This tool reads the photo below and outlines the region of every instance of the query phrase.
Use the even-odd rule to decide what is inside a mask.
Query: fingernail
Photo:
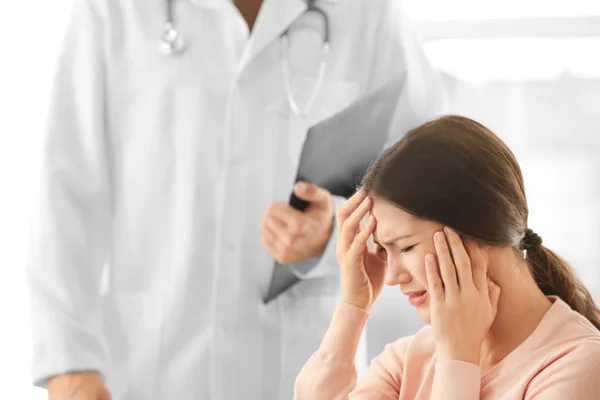
[[[303,192],[307,189],[308,185],[304,182],[298,182],[297,185],[297,189],[301,192]]]
[[[433,255],[431,254],[427,254],[426,256],[426,260],[428,263],[432,263],[433,261]]]
[[[442,242],[443,240],[443,233],[441,232],[437,232],[435,235],[435,240],[439,242]]]

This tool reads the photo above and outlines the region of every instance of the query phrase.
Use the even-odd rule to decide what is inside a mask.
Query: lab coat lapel
[[[278,39],[281,35],[291,24],[295,20],[305,12],[307,8],[306,2],[302,0],[264,0],[248,43],[245,48],[239,70],[241,72],[253,58],[268,46],[272,42]]]

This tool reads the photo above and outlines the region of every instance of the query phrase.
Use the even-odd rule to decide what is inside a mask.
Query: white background
[[[600,2],[596,0],[545,1],[523,0],[485,1],[479,0],[406,0],[407,9],[425,40],[426,50],[432,61],[443,70],[450,89],[453,111],[478,119],[504,138],[513,149],[523,166],[531,212],[531,224],[549,246],[571,261],[598,301],[600,297],[600,36]],[[43,130],[48,91],[58,46],[69,14],[70,0],[2,1],[0,12],[0,314],[3,324],[0,328],[0,399],[44,399],[46,394],[30,386],[30,326],[24,274],[26,247],[32,195],[35,189],[40,138]],[[369,354],[378,353],[386,342],[417,329],[421,324],[396,289],[386,290],[374,310],[368,330]]]

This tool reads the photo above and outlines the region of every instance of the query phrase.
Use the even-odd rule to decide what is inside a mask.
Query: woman
[[[566,263],[542,244],[542,239],[527,227],[528,212],[522,175],[514,156],[501,140],[482,125],[463,117],[449,116],[432,121],[413,130],[380,157],[366,174],[362,187],[338,212],[339,239],[337,252],[341,267],[342,298],[319,350],[310,358],[297,378],[295,391],[296,399],[535,399],[597,399],[600,394],[600,312],[586,289]],[[370,308],[380,292],[384,284],[398,285],[429,327],[386,347],[383,353],[375,358],[364,379],[356,385],[356,375],[352,361]],[[372,234],[377,246],[376,252],[370,252],[365,243]],[[360,221],[368,215],[368,222],[360,229]]]

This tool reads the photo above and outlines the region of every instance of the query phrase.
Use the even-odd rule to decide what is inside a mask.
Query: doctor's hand
[[[94,371],[86,371],[55,376],[49,380],[47,385],[48,395],[48,400],[112,400],[100,374]]]
[[[376,219],[370,212],[372,205],[372,201],[364,190],[360,190],[349,199],[337,212],[338,236],[337,255],[340,265],[341,293],[341,301],[369,311],[372,305],[379,295],[383,287],[387,264],[377,253],[369,251],[366,243],[376,227]],[[361,228],[361,221],[369,214],[368,222]]]
[[[334,209],[333,198],[328,191],[313,184],[298,182],[295,188],[295,193],[299,198],[310,202],[310,206],[303,212],[295,209],[286,203],[278,201],[272,203],[263,215],[260,226],[261,242],[268,252],[281,264],[292,264],[313,257],[319,256],[323,253],[331,235],[333,224]]]

